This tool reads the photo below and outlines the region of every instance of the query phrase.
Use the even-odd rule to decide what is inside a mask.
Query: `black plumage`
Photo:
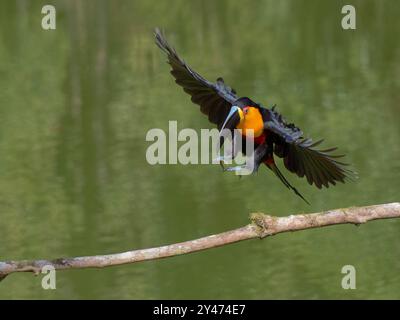
[[[257,108],[261,114],[267,139],[264,143],[268,146],[260,161],[265,163],[285,185],[305,200],[303,196],[290,184],[279,170],[273,159],[273,155],[283,159],[285,168],[300,177],[305,177],[310,185],[314,184],[317,188],[328,187],[339,182],[345,182],[345,179],[355,177],[355,173],[348,169],[346,164],[338,160],[344,156],[332,153],[338,148],[321,149],[317,148],[323,140],[314,141],[305,137],[302,131],[292,123],[288,123],[276,110],[275,106],[270,109],[266,108],[247,97],[238,97],[235,91],[224,83],[223,78],[218,78],[215,83],[206,80],[185,63],[168,43],[160,30],[156,28],[155,33],[156,44],[167,54],[168,62],[172,68],[171,73],[174,77],[177,84],[183,87],[184,91],[191,95],[191,101],[200,106],[200,110],[220,129],[232,106],[237,106],[242,109],[249,106]]]
[[[322,143],[322,139],[315,142],[311,139],[304,138],[302,131],[292,123],[287,123],[283,117],[274,108],[270,109],[263,108],[263,117],[265,120],[265,128],[271,131],[276,135],[273,137],[274,143],[274,153],[279,157],[284,159],[284,164],[287,169],[301,177],[305,177],[310,185],[314,184],[319,189],[324,186],[328,188],[330,184],[335,185],[337,181],[344,182],[346,177],[350,178],[355,177],[355,173],[345,167],[349,165],[337,160],[345,155],[331,154],[338,148],[319,149],[315,148]]]
[[[213,83],[205,79],[192,69],[179,57],[174,49],[167,42],[162,32],[158,29],[155,29],[155,35],[156,43],[160,49],[166,53],[168,58],[168,62],[172,67],[171,74],[175,77],[175,82],[183,88],[185,92],[191,95],[191,100],[196,104],[200,105],[201,112],[207,115],[210,122],[214,123],[220,128],[228,113],[232,105],[237,99],[236,92],[224,83],[224,81],[221,77],[217,79],[216,83]]]

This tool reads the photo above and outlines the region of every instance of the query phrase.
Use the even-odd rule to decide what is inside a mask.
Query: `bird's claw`
[[[227,171],[226,170],[225,166],[224,168],[224,163],[226,162],[230,162],[232,161],[232,157],[231,156],[223,157],[225,156],[220,156],[218,157],[214,159],[213,158],[213,163],[218,163],[218,161],[221,167],[223,172]]]
[[[254,171],[250,168],[246,166],[235,166],[233,167],[229,167],[224,170],[225,171],[231,172],[235,172],[236,175],[248,175],[252,173]]]
[[[246,168],[245,166],[236,166],[234,167],[229,167],[225,169],[226,171],[233,172],[237,172],[242,170]]]
[[[220,156],[218,157],[214,159],[213,158],[213,163],[230,162],[232,161],[232,157],[230,156]]]

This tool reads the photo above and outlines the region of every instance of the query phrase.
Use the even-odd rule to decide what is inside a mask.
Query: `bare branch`
[[[32,272],[36,274],[40,273],[44,266],[51,265],[57,270],[88,268],[101,268],[111,266],[126,264],[175,256],[217,247],[240,241],[257,238],[262,238],[284,232],[316,228],[340,224],[353,224],[358,225],[372,220],[394,218],[400,218],[400,203],[386,204],[362,207],[354,207],[342,209],[337,209],[318,213],[293,215],[285,217],[275,217],[261,213],[255,213],[251,214],[252,223],[240,228],[214,235],[204,237],[194,240],[158,247],[136,250],[120,253],[104,255],[64,258],[49,260],[32,260],[10,261],[0,262],[0,281],[8,275],[15,272]]]

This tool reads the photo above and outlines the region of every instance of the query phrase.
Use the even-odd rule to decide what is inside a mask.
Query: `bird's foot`
[[[253,173],[255,169],[248,166],[244,165],[243,166],[239,166],[229,167],[224,170],[230,172],[235,172],[236,175],[241,175],[239,176],[245,175],[249,175]]]
[[[224,163],[226,162],[231,163],[233,159],[232,156],[220,156],[218,157],[214,159],[213,158],[213,163],[218,163],[219,161],[219,163],[223,162]]]
[[[219,163],[223,171],[226,171],[226,167],[225,169],[224,164],[226,162],[228,162],[228,164],[232,162],[232,157],[230,156],[222,157],[224,156],[220,156],[218,157],[214,159],[213,158],[213,163]]]

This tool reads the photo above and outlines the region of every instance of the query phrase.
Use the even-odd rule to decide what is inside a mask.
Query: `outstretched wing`
[[[328,188],[330,184],[335,185],[337,181],[344,183],[346,178],[355,178],[355,173],[346,168],[347,164],[337,160],[345,155],[336,155],[331,153],[338,148],[331,148],[323,150],[319,150],[315,148],[324,140],[314,142],[310,139],[304,138],[302,131],[293,124],[289,124],[283,119],[281,115],[273,109],[267,110],[268,114],[265,123],[265,128],[275,133],[277,137],[274,150],[275,155],[283,158],[285,167],[290,171],[297,174],[300,177],[306,177],[309,184],[314,184],[319,190],[323,186]]]
[[[188,66],[178,55],[175,50],[170,46],[162,32],[157,28],[155,31],[155,39],[156,43],[161,50],[167,54],[168,62],[172,66],[171,74],[175,77],[175,82],[183,88],[185,92],[191,95],[191,101],[201,106],[200,110],[207,115],[209,120],[221,127],[225,119],[229,112],[232,105],[237,99],[236,92],[224,83],[223,78],[218,78],[216,83],[209,82]]]

